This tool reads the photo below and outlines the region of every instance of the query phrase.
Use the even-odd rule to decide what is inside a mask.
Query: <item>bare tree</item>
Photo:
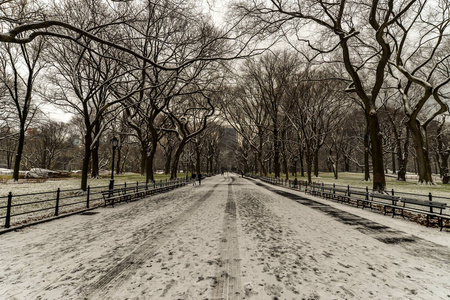
[[[450,155],[450,135],[448,123],[447,124],[445,115],[438,126],[436,140],[437,138],[437,153],[439,158],[438,163],[439,161],[439,171],[441,175],[443,184],[450,184],[450,175],[448,162]]]
[[[450,61],[448,53],[448,45],[444,42],[450,31],[450,4],[446,1],[437,1],[433,3],[425,1],[416,1],[416,5],[410,9],[410,17],[394,20],[397,27],[390,31],[391,36],[395,38],[395,59],[392,63],[395,67],[395,72],[391,69],[391,74],[398,80],[397,89],[401,94],[405,113],[407,117],[405,123],[408,127],[413,140],[417,158],[419,183],[432,183],[431,166],[427,136],[427,127],[431,121],[448,110],[447,98],[443,93],[450,81],[448,74],[448,68]],[[438,107],[430,111],[430,102],[433,102]],[[432,6],[433,10],[427,11]]]
[[[0,79],[3,85],[8,90],[8,96],[7,100],[11,102],[15,108],[15,115],[18,120],[18,130],[17,149],[15,157],[13,179],[18,181],[25,140],[25,134],[29,124],[37,110],[36,105],[33,105],[33,99],[34,85],[38,74],[42,69],[43,65],[38,62],[41,55],[44,44],[44,40],[37,40],[35,43],[27,45],[14,45],[4,44],[2,48],[3,55],[0,56],[0,65],[1,71]]]
[[[177,174],[179,161],[185,146],[190,140],[195,138],[205,130],[208,124],[208,119],[214,115],[215,109],[211,98],[203,92],[179,97],[177,103],[168,108],[167,112],[173,126],[162,129],[166,131],[176,133],[179,140],[179,142],[173,158],[171,169],[171,179],[177,178]]]
[[[253,16],[255,21],[251,26],[258,26],[258,23],[263,23],[273,31],[286,33],[287,38],[303,42],[309,47],[311,55],[307,59],[323,58],[327,59],[329,53],[339,50],[340,57],[351,83],[346,90],[355,93],[364,105],[366,113],[372,148],[373,186],[374,190],[384,190],[386,185],[384,173],[383,146],[383,140],[380,128],[377,111],[377,102],[380,91],[384,84],[388,65],[393,52],[394,44],[389,35],[389,28],[408,13],[416,1],[412,0],[394,4],[393,0],[383,2],[377,1],[347,2],[349,1],[331,2],[319,0],[297,1],[280,1],[272,0],[266,1],[239,2],[236,7],[242,13],[249,16]],[[300,35],[297,29],[302,27],[307,28],[313,28],[321,34],[307,37]]]
[[[230,125],[240,135],[244,142],[250,145],[255,157],[255,162],[254,164],[256,172],[258,172],[258,162],[260,167],[260,172],[266,176],[268,171],[266,167],[265,161],[269,153],[265,151],[267,141],[267,137],[269,125],[269,121],[267,111],[261,103],[261,99],[258,90],[257,83],[244,73],[241,77],[236,87],[228,87],[223,97],[220,98],[219,108]]]
[[[336,129],[345,116],[342,112],[344,112],[348,104],[341,90],[341,82],[325,79],[330,77],[326,71],[306,71],[297,77],[299,82],[291,87],[290,94],[292,101],[295,105],[285,108],[285,113],[296,130],[301,133],[302,145],[306,160],[308,178],[308,182],[312,182],[311,174],[314,166],[314,176],[318,176],[319,151],[324,144],[328,134]]]
[[[66,123],[49,120],[44,121],[44,122],[33,127],[32,138],[26,145],[26,152],[28,157],[34,161],[34,166],[46,169],[51,169],[55,168],[56,163],[67,147],[67,142],[69,135],[69,127]]]

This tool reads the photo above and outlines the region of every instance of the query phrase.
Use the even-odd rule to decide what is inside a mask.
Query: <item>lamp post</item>
[[[115,153],[116,149],[118,146],[118,139],[114,136],[110,141],[112,146],[113,152],[112,159],[111,174],[111,178],[109,188],[111,191],[114,187],[114,171]]]
[[[295,176],[294,183],[294,187],[296,187],[298,183],[297,178],[297,165],[298,157],[296,156],[294,156],[294,168]]]

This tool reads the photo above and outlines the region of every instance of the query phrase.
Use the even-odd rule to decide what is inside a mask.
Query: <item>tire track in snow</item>
[[[108,270],[102,277],[92,284],[88,285],[85,290],[84,295],[87,299],[106,299],[111,298],[112,294],[129,278],[136,273],[138,269],[146,263],[171,236],[176,233],[178,227],[182,224],[209,198],[210,198],[214,191],[221,183],[215,185],[198,200],[195,202],[177,218],[158,231],[159,235],[150,237],[137,247],[126,257],[116,265]]]
[[[223,223],[223,237],[220,246],[220,253],[221,255],[219,267],[216,278],[216,284],[213,291],[212,299],[242,299],[241,271],[240,264],[239,249],[237,229],[236,204],[232,186],[236,178],[232,177],[232,181],[228,186],[228,195]]]

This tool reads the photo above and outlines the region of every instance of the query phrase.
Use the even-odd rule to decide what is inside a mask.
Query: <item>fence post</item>
[[[335,183],[333,183],[333,200],[335,197]]]
[[[367,185],[366,187],[366,201],[370,200],[369,199],[369,190]]]
[[[432,201],[432,195],[430,191],[429,194],[429,201]],[[431,205],[430,208],[430,212],[433,213],[433,209]]]
[[[5,228],[10,228],[11,211],[12,203],[12,192],[9,192],[8,196],[7,207],[6,217],[5,224]]]
[[[350,196],[350,188],[348,184],[347,189],[347,196]]]
[[[392,196],[394,196],[394,189],[392,189],[391,194],[392,192]]]
[[[124,188],[126,189],[126,181],[124,184]]]
[[[87,192],[86,203],[88,209],[90,205],[90,186],[88,185],[87,190]]]
[[[56,199],[55,214],[55,216],[58,216],[59,214],[59,208],[60,192],[60,188],[57,189]]]

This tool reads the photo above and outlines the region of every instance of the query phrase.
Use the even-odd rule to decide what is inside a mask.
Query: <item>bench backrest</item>
[[[114,189],[103,191],[102,190],[102,195],[105,196],[112,196],[117,195],[122,193],[122,189],[120,188],[118,189]]]
[[[400,198],[401,197],[385,194],[378,194],[372,193],[371,195],[372,199],[375,198],[387,200],[399,200]]]
[[[121,189],[122,191],[122,193],[126,194],[130,192],[134,192],[136,189],[136,187],[135,186],[131,186],[129,187],[125,187]]]
[[[401,198],[401,201],[405,204],[409,204],[425,206],[430,207],[446,209],[447,203],[439,202],[434,201],[422,200],[407,198]]]
[[[350,193],[351,195],[362,196],[366,197],[368,194],[367,192],[359,191],[350,191]],[[370,194],[369,195],[370,197]]]

